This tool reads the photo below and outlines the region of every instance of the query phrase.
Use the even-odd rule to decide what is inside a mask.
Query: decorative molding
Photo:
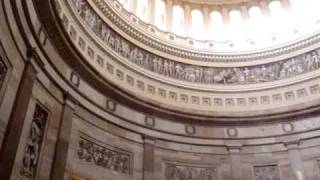
[[[79,159],[97,166],[104,168],[123,174],[128,175],[132,175],[133,166],[132,168],[133,161],[133,157],[132,154],[124,150],[112,147],[111,146],[94,142],[83,137],[80,137],[78,150],[77,154]]]
[[[27,142],[24,153],[22,162],[22,166],[20,172],[21,175],[29,179],[35,179],[35,178],[37,174],[37,168],[41,151],[44,136],[49,113],[43,108],[40,105],[36,104],[31,124],[31,128],[28,135]]]

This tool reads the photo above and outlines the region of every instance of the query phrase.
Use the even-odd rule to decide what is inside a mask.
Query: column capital
[[[79,101],[76,99],[71,95],[70,94],[68,91],[64,91],[63,94],[63,101],[64,105],[68,105],[70,108],[75,109],[78,104],[79,106]]]
[[[32,58],[36,64],[37,65],[41,68],[43,68],[45,65],[37,53],[36,48],[34,47],[29,47],[31,48],[27,48],[27,53],[26,51],[27,58],[26,63],[28,63],[32,64]]]
[[[143,143],[146,144],[154,145],[156,142],[157,138],[151,136],[145,135],[143,135]]]
[[[296,139],[298,140],[284,141],[283,144],[287,149],[288,150],[300,149],[299,148],[300,144],[302,143],[300,139]]]
[[[226,144],[226,147],[230,154],[233,154],[240,153],[240,152],[242,148],[242,144]]]

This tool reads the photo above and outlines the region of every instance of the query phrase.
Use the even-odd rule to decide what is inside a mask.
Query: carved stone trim
[[[78,150],[77,154],[79,159],[100,167],[123,174],[128,175],[132,175],[133,165],[133,154],[124,150],[112,147],[108,145],[92,141],[85,137],[81,136],[79,142]]]

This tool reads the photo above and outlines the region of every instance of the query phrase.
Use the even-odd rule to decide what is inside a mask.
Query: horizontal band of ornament
[[[206,67],[186,64],[166,59],[146,51],[136,46],[125,39],[109,27],[94,11],[88,3],[82,0],[73,0],[77,13],[80,17],[94,33],[108,48],[129,61],[145,69],[164,76],[178,80],[204,84],[233,85],[255,84],[256,83],[270,82],[292,77],[317,70],[320,68],[320,48],[295,57],[262,65],[243,67],[232,67],[228,68],[224,67]]]
[[[93,163],[94,165],[108,169],[122,174],[128,175],[132,174],[132,162],[133,156],[129,153],[124,153],[124,151],[118,151],[109,147],[104,146],[89,140],[83,137],[80,137],[78,150],[77,154],[79,159],[85,161],[89,163]]]
[[[114,0],[92,0],[97,8],[104,14],[106,18],[112,22],[113,24],[126,33],[132,38],[139,41],[143,44],[162,52],[175,56],[179,58],[190,59],[199,61],[212,62],[222,62],[226,63],[239,62],[245,62],[261,60],[268,58],[290,53],[295,51],[312,45],[316,43],[320,42],[320,33],[316,33],[307,37],[302,40],[298,40],[287,45],[266,50],[247,52],[231,54],[213,52],[211,53],[207,51],[199,51],[199,49],[193,49],[189,47],[186,50],[186,47],[181,47],[173,45],[174,41],[166,41],[155,36],[150,33],[150,27],[140,27],[142,23],[136,23],[139,21],[137,17],[131,18],[135,15],[130,14],[130,17],[121,17],[126,13],[116,12],[124,9]]]

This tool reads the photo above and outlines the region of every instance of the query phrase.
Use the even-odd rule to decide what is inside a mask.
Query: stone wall
[[[0,176],[4,180],[29,179],[46,180],[61,176],[70,180],[98,180],[102,179],[123,180],[255,180],[292,180],[299,179],[316,180],[320,178],[320,139],[319,120],[320,116],[318,112],[294,118],[259,124],[248,124],[228,126],[224,125],[192,123],[163,117],[159,117],[151,112],[139,111],[129,104],[120,103],[113,97],[100,92],[97,87],[93,86],[80,75],[54,47],[50,39],[46,40],[46,34],[40,22],[34,14],[29,17],[33,24],[28,26],[22,23],[20,27],[38,32],[37,36],[19,31],[14,14],[7,11],[7,18],[10,24],[0,15],[1,30],[0,35],[0,125],[1,158],[8,154],[13,156],[13,160],[5,159],[11,164],[9,176]],[[29,70],[35,76],[31,84],[24,84],[26,78],[24,70]],[[11,139],[17,147],[13,155],[3,149],[10,149],[8,145]],[[28,91],[22,92],[22,87],[30,92],[30,98],[20,98]],[[33,4],[28,4],[27,10],[34,12]],[[17,35],[11,38],[9,28],[15,31]],[[15,3],[5,2],[5,7],[8,8]],[[8,139],[10,134],[17,134],[17,138]],[[25,42],[29,43],[35,48],[26,47]],[[21,123],[15,126],[11,124],[17,120]],[[21,104],[27,104],[24,108],[17,108]],[[21,114],[25,116],[13,118]],[[14,128],[22,128],[18,131]],[[4,167],[1,160],[0,165]]]

